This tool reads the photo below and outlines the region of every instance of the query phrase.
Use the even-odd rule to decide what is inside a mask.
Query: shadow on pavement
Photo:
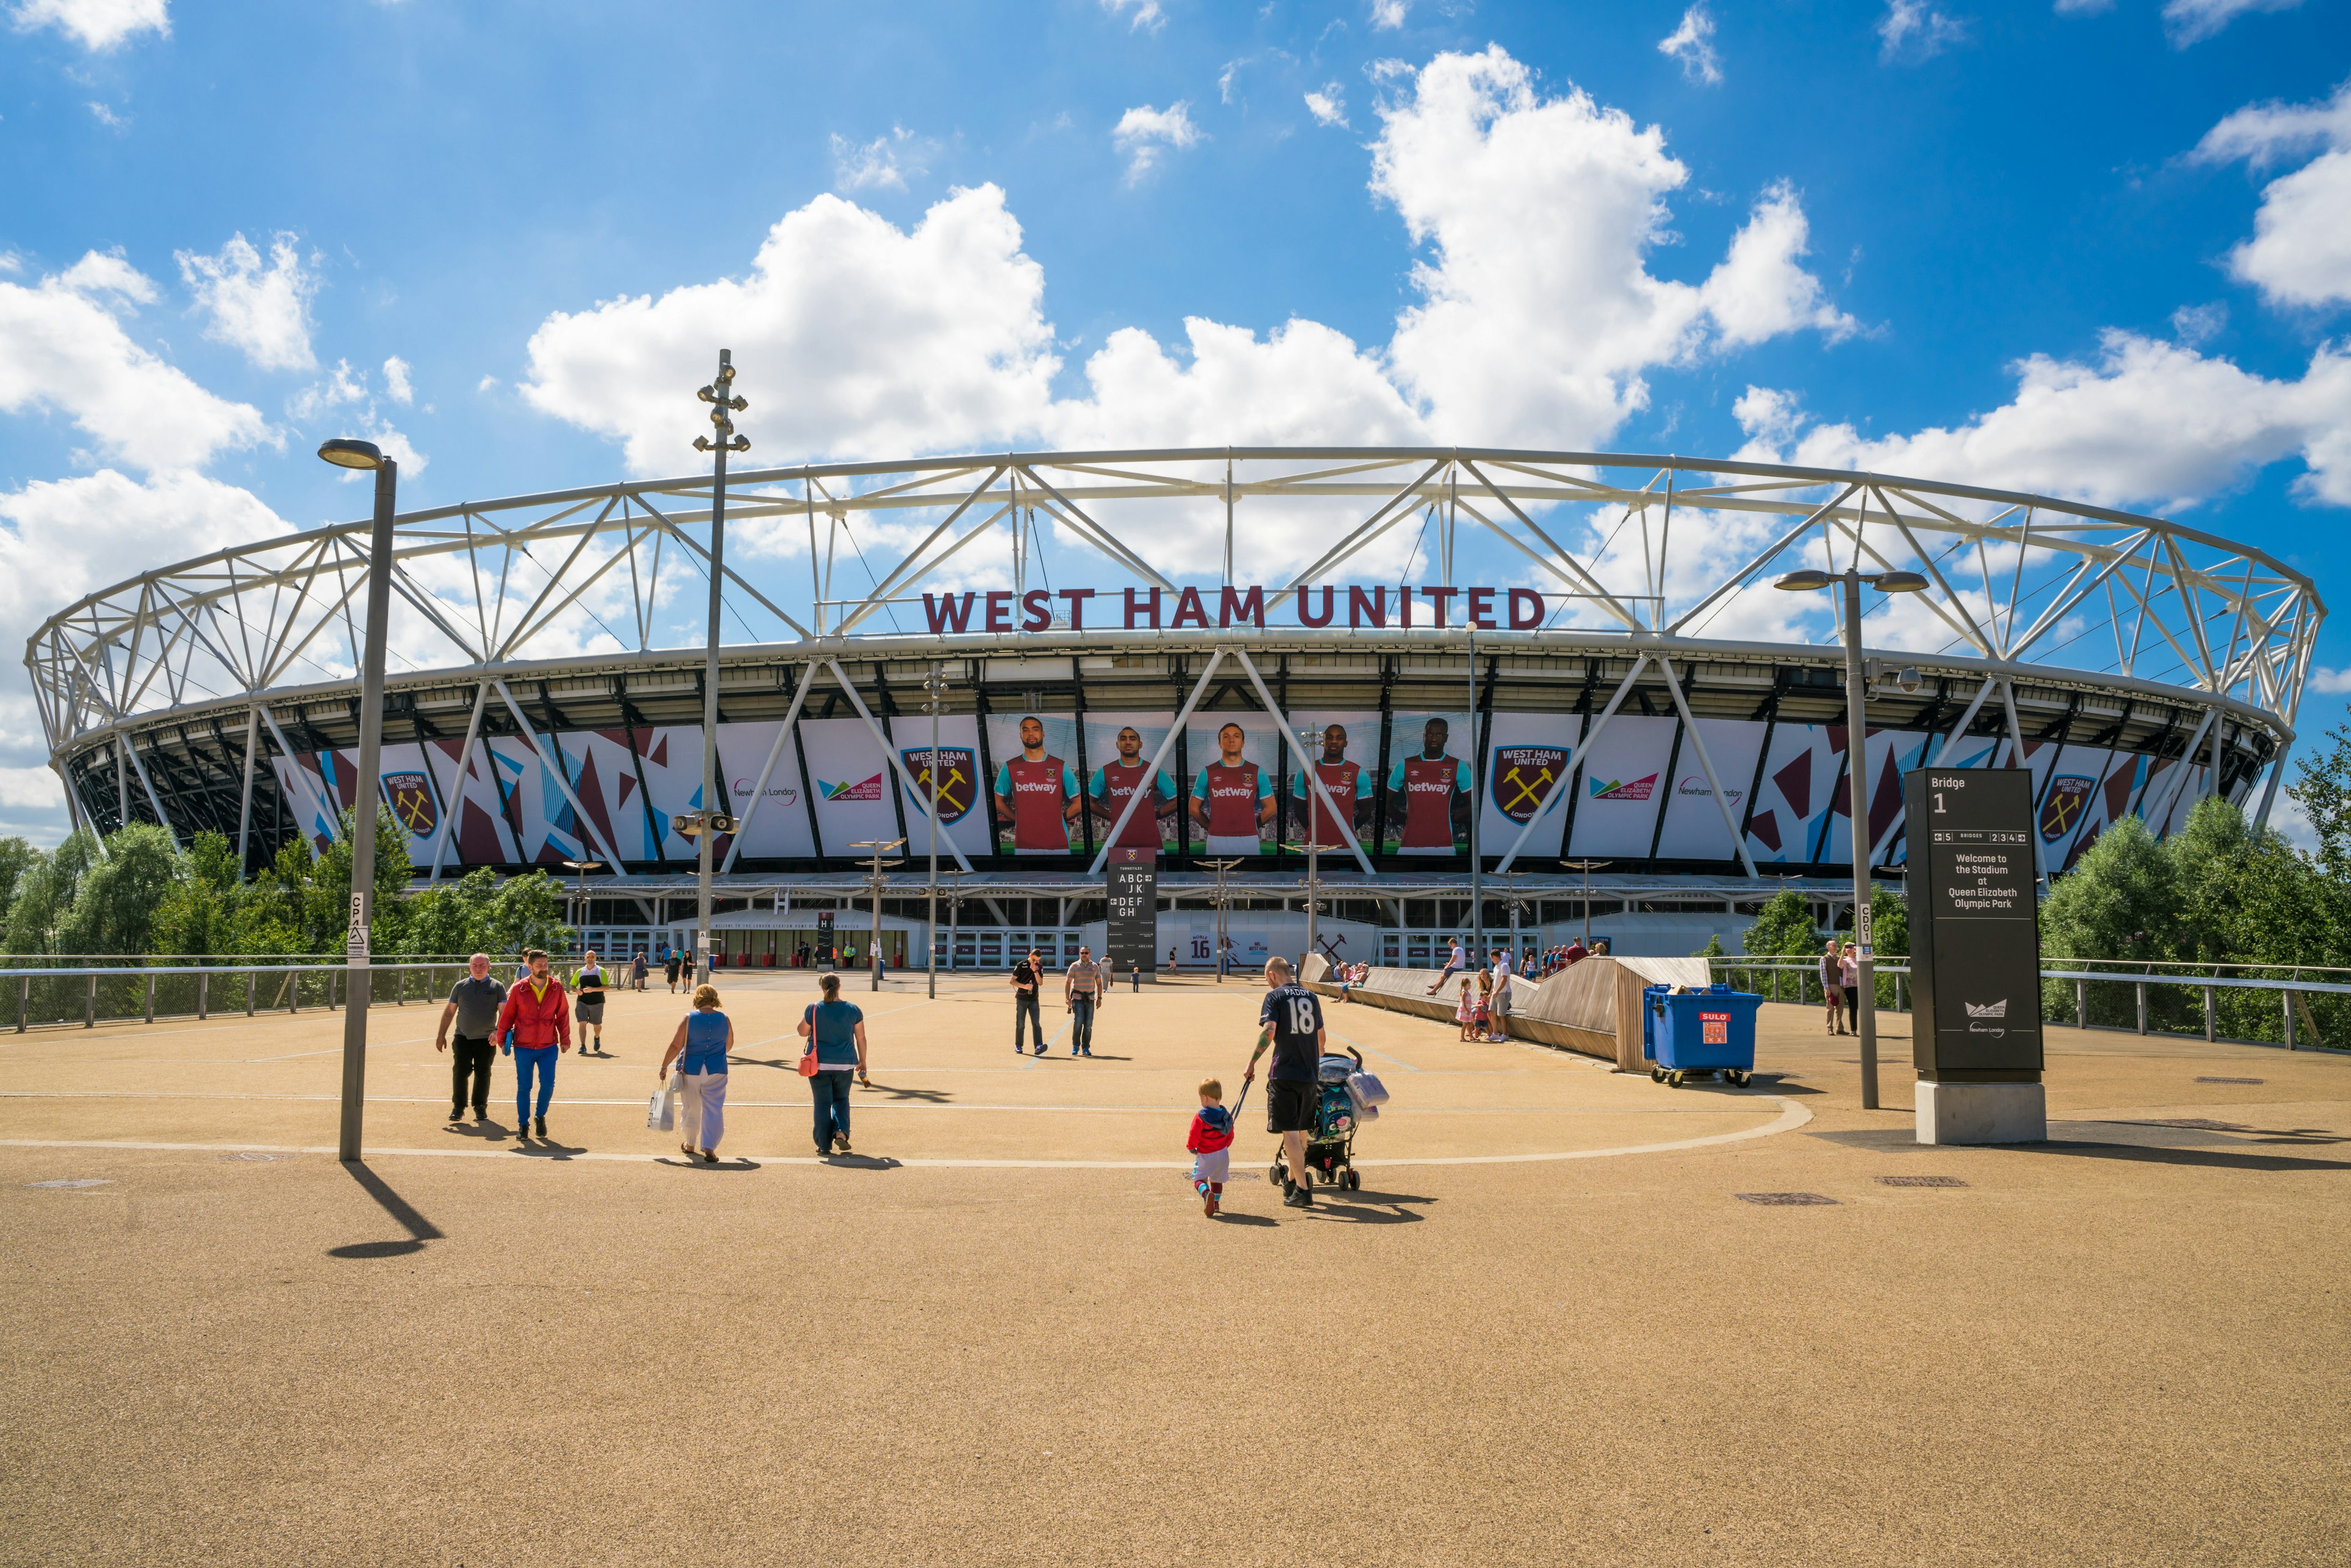
[[[901,1162],[893,1158],[856,1155],[825,1155],[818,1156],[820,1164],[841,1168],[879,1171],[902,1168]]]
[[[2249,1172],[2351,1170],[2351,1162],[2252,1152],[2273,1145],[2268,1136],[2245,1136],[2226,1128],[2164,1122],[2051,1122],[2049,1141],[2034,1144],[1983,1145],[1921,1145],[1910,1127],[1813,1132],[1805,1135],[1846,1146],[1886,1153],[1918,1151],[1947,1155],[1957,1147],[2009,1153],[2038,1153]]]
[[[347,1259],[371,1259],[407,1255],[421,1251],[426,1240],[444,1239],[444,1234],[363,1163],[350,1162],[342,1166],[381,1207],[410,1234],[407,1240],[357,1243],[328,1249],[329,1256]]]
[[[698,1157],[673,1156],[657,1156],[652,1163],[676,1168],[687,1168],[716,1173],[755,1171],[762,1168],[758,1164],[746,1157],[735,1156],[725,1158],[715,1164],[705,1162]]]

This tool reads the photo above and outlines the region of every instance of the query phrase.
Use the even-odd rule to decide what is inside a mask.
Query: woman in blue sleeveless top
[[[679,1111],[683,1152],[691,1156],[698,1153],[704,1163],[716,1164],[716,1149],[723,1135],[728,1060],[734,1042],[734,1031],[727,1017],[717,1010],[719,998],[715,987],[705,983],[692,993],[694,1011],[681,1020],[656,1074],[665,1082],[674,1061],[680,1069],[685,1081]]]
[[[810,1042],[803,1055],[813,1055],[815,1071],[809,1076],[813,1105],[813,1135],[819,1156],[851,1154],[849,1084],[852,1072],[862,1079],[867,1065],[867,1041],[862,1009],[840,998],[840,976],[829,972],[819,978],[822,999],[806,1009],[796,1032]]]

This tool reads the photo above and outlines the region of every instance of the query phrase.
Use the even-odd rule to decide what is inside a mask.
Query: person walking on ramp
[[[685,1082],[681,1100],[682,1152],[691,1157],[697,1154],[705,1164],[717,1164],[716,1149],[723,1135],[729,1054],[735,1042],[731,1021],[718,1009],[720,997],[714,986],[705,983],[692,996],[693,1011],[682,1019],[657,1071],[657,1080],[666,1082],[673,1061],[677,1063]]]
[[[862,1009],[840,998],[840,977],[833,972],[820,977],[822,999],[806,1009],[796,1031],[808,1041],[802,1071],[811,1086],[814,1141],[819,1156],[850,1154],[850,1078],[852,1071],[862,1077],[867,1064],[867,1038]]]
[[[1039,995],[1041,968],[1041,953],[1033,947],[1014,967],[1011,977],[1015,1000],[1016,1054],[1023,1054],[1024,1025],[1033,1030],[1036,1055],[1042,1056],[1047,1052],[1047,1038],[1042,1028]]]
[[[468,973],[455,983],[440,1021],[435,1043],[436,1051],[449,1050],[452,1021],[455,1023],[455,1052],[453,1061],[453,1107],[448,1119],[452,1124],[460,1123],[470,1093],[475,1124],[485,1124],[492,1067],[496,1055],[493,1040],[507,988],[490,976],[490,960],[486,953],[475,953],[468,961]]]
[[[1270,992],[1260,1009],[1261,1032],[1244,1076],[1245,1085],[1255,1078],[1258,1061],[1270,1046],[1274,1053],[1268,1073],[1268,1131],[1281,1135],[1290,1175],[1284,1183],[1284,1205],[1296,1207],[1311,1207],[1311,1176],[1305,1161],[1307,1137],[1314,1124],[1317,1097],[1317,1063],[1324,1045],[1324,1027],[1318,998],[1294,981],[1289,960],[1277,956],[1267,963],[1264,975]]]
[[[549,972],[548,954],[533,948],[525,955],[528,977],[508,989],[496,1025],[499,1033],[513,1030],[512,1053],[517,1071],[517,1137],[527,1137],[533,1127],[538,1139],[548,1140],[546,1115],[552,1098],[558,1054],[571,1048],[570,1015],[565,987]],[[536,1116],[531,1113],[531,1096],[534,1076],[538,1081]]]
[[[1203,1201],[1205,1216],[1215,1218],[1219,1211],[1222,1188],[1229,1172],[1229,1150],[1235,1135],[1234,1117],[1222,1104],[1222,1087],[1219,1080],[1209,1078],[1198,1085],[1200,1107],[1191,1124],[1186,1147],[1196,1155],[1192,1173],[1194,1186]]]
[[[1102,969],[1092,959],[1089,946],[1081,946],[1079,957],[1069,966],[1065,977],[1065,1009],[1072,1017],[1071,1055],[1090,1058],[1093,1021],[1107,991]]]

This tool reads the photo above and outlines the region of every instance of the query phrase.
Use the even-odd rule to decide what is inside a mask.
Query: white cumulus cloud
[[[1931,57],[1951,45],[1965,40],[1969,25],[1937,9],[1929,0],[1888,0],[1887,10],[1876,27],[1881,43],[1881,59],[1917,61]]]
[[[12,11],[12,20],[20,31],[53,26],[91,50],[110,50],[141,33],[152,32],[160,36],[169,34],[167,0],[22,0]]]
[[[1333,82],[1304,95],[1304,102],[1313,119],[1322,126],[1349,127],[1344,97],[1337,83]]]
[[[935,145],[900,125],[888,134],[862,143],[852,142],[836,133],[830,138],[835,182],[840,188],[852,190],[880,187],[905,190],[907,176],[925,173]]]
[[[1113,142],[1129,157],[1126,182],[1132,184],[1145,176],[1165,151],[1188,149],[1202,140],[1202,134],[1190,119],[1188,102],[1179,99],[1164,111],[1144,104],[1127,110],[1113,131]]]
[[[630,467],[641,474],[681,472],[698,462],[690,443],[707,428],[694,390],[710,379],[718,348],[732,348],[751,407],[737,423],[755,441],[753,462],[948,449],[1040,428],[1059,361],[1042,312],[1043,270],[1020,250],[1020,231],[997,186],[954,191],[908,232],[834,195],[819,196],[771,228],[747,275],[549,316],[530,340],[525,396],[541,410],[623,441]]]
[[[413,394],[410,365],[397,355],[385,360],[382,369],[386,385],[386,394],[394,402],[405,405],[413,403]]]
[[[184,251],[175,253],[183,279],[208,320],[204,335],[239,350],[255,366],[266,370],[307,370],[316,365],[310,341],[309,301],[318,288],[316,277],[305,268],[295,236],[283,233],[273,237],[268,263],[239,232],[214,256]]]
[[[1686,78],[1715,86],[1724,80],[1719,55],[1713,44],[1716,24],[1704,5],[1692,5],[1683,16],[1676,30],[1657,44],[1658,51],[1680,61]]]
[[[2272,12],[2296,8],[2302,0],[2167,0],[2162,12],[2166,33],[2174,47],[2182,48],[2220,33],[2240,16],[2256,12]]]
[[[108,455],[146,470],[201,465],[224,447],[247,446],[267,438],[267,427],[256,409],[216,396],[130,338],[99,295],[121,304],[153,299],[153,285],[120,258],[93,252],[68,269],[29,287],[0,280],[0,413],[50,408],[71,419]]]
[[[2317,157],[2264,186],[2252,235],[2230,252],[2230,271],[2241,280],[2253,284],[2273,305],[2319,306],[2351,299],[2351,80],[2347,80],[2325,102],[2302,106],[2263,105],[2239,110],[2221,120],[2200,141],[2192,157],[2206,163],[2243,160],[2257,171],[2313,149]]]
[[[1374,28],[1390,30],[1401,28],[1407,17],[1410,0],[1370,0],[1370,18]]]
[[[1868,469],[2058,495],[2106,506],[2183,509],[2268,464],[2298,454],[2309,467],[2295,490],[2309,499],[2351,507],[2351,359],[2331,347],[2322,348],[2298,380],[2268,379],[2184,346],[2112,329],[2094,361],[2033,355],[2016,365],[2017,391],[2011,401],[1963,424],[1871,439],[1845,423],[1806,430],[1785,455],[1802,465]],[[1744,416],[1757,454],[1782,452],[1794,430],[1770,404],[1758,401]]]
[[[1165,16],[1159,0],[1101,0],[1102,8],[1114,17],[1131,10],[1134,14],[1131,26],[1134,29],[1156,31],[1165,26]]]
[[[1414,269],[1424,301],[1401,316],[1389,356],[1398,382],[1433,411],[1442,439],[1575,447],[1604,440],[1648,400],[1644,371],[1688,361],[1710,346],[1739,346],[1810,323],[1841,334],[1851,323],[1824,302],[1817,281],[1794,264],[1806,241],[1802,215],[1792,192],[1774,186],[1704,287],[1656,277],[1647,268],[1648,253],[1666,239],[1666,194],[1687,183],[1687,170],[1665,152],[1664,134],[1577,91],[1552,99],[1539,94],[1526,68],[1496,47],[1478,55],[1443,54],[1408,79],[1410,90],[1379,106],[1384,128],[1374,148],[1373,190],[1395,204],[1413,239],[1430,245],[1435,257]]]
[[[288,532],[287,526],[258,498],[242,488],[182,469],[152,475],[143,483],[110,468],[87,476],[32,483],[0,495],[0,647],[19,651],[39,624],[69,603],[162,560],[189,559],[227,546]],[[33,765],[46,759],[46,750],[29,689],[22,679],[0,686],[0,761]]]

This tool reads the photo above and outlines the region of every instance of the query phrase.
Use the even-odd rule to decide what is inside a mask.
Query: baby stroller
[[[1320,1171],[1322,1182],[1351,1189],[1360,1189],[1360,1176],[1352,1165],[1352,1143],[1360,1124],[1378,1117],[1378,1106],[1390,1097],[1375,1076],[1364,1070],[1363,1057],[1350,1046],[1347,1056],[1325,1054],[1318,1061],[1315,1124],[1308,1137],[1305,1162],[1309,1171]],[[1278,1149],[1269,1176],[1277,1187],[1289,1179],[1285,1155]]]

